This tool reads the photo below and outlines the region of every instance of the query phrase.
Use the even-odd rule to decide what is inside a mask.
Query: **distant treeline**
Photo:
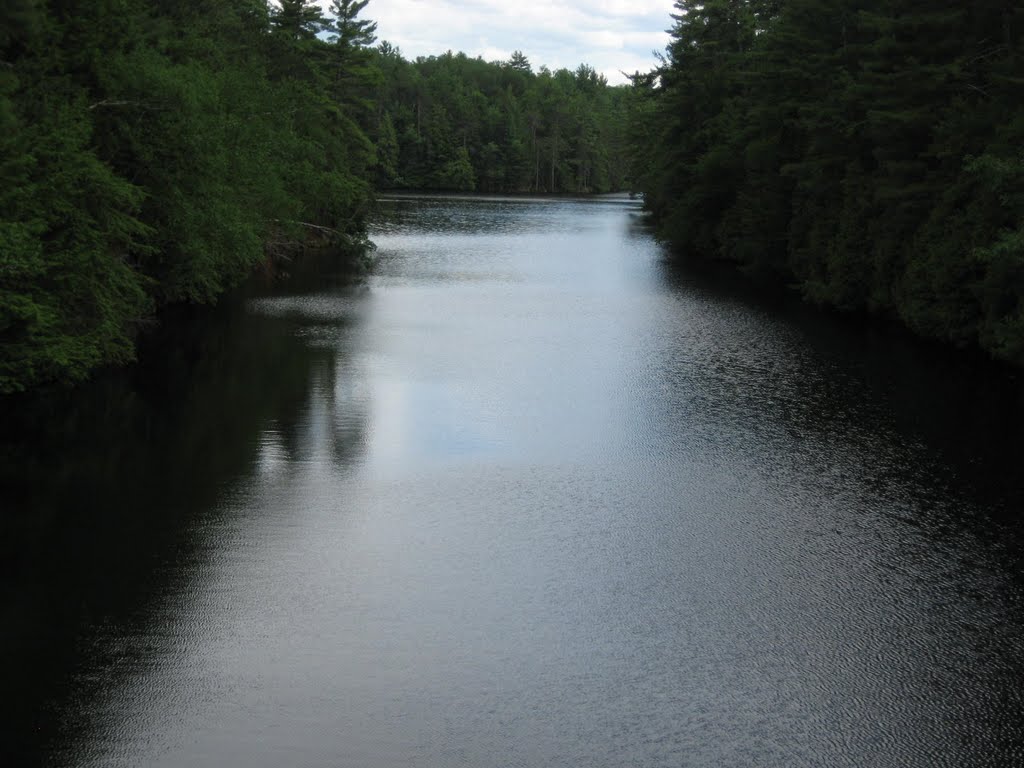
[[[584,64],[573,71],[562,69],[552,72],[543,67],[535,74],[528,59],[517,50],[508,62],[488,62],[453,53],[407,61],[386,42],[375,50],[375,63],[384,77],[377,105],[379,183],[382,187],[493,192],[576,193],[607,192],[626,188],[628,158],[626,141],[628,88],[609,86],[605,78]]]
[[[137,332],[163,303],[212,301],[258,266],[316,241],[359,249],[374,187],[516,192],[603,192],[625,185],[625,88],[612,89],[591,68],[534,74],[524,55],[496,64],[451,54],[408,62],[386,42],[375,48],[375,23],[359,18],[368,0],[333,0],[325,15],[314,0],[5,0],[0,6],[0,393],[24,390],[46,381],[79,381],[100,365],[132,359]]]
[[[842,309],[895,316],[923,335],[965,346],[979,346],[996,357],[1024,365],[1024,49],[1024,5],[1003,0],[710,0],[677,0],[671,43],[661,69],[634,78],[637,106],[632,119],[635,178],[665,236],[682,256],[730,260],[752,273],[793,283],[810,300]]]

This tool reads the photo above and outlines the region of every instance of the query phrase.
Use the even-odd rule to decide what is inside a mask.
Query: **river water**
[[[731,280],[672,268],[630,202],[409,198],[385,201],[373,229],[379,262],[369,279],[352,282],[329,260],[296,265],[293,281],[261,286],[199,318],[186,342],[153,336],[138,368],[12,418],[3,454],[9,509],[4,522],[5,765],[434,768],[457,766],[1024,766],[1024,606],[1020,386],[1006,374],[779,301],[754,299]]]

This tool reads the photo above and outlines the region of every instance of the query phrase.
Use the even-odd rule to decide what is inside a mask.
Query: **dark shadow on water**
[[[789,384],[796,394],[779,403],[761,402],[758,407],[774,411],[793,436],[822,436],[848,430],[852,424],[860,434],[884,435],[905,448],[923,447],[919,454],[928,457],[928,466],[906,467],[901,471],[919,474],[930,498],[922,506],[941,506],[943,519],[929,520],[929,528],[949,536],[969,534],[987,542],[1003,552],[1005,572],[1024,585],[1024,478],[1020,474],[1024,445],[1024,374],[976,353],[963,352],[918,337],[894,323],[835,313],[811,306],[780,286],[763,286],[726,265],[688,265],[666,258],[661,265],[664,280],[670,290],[734,306],[745,315],[753,311],[770,333],[794,336],[811,355],[801,362],[805,373]],[[636,224],[640,232],[646,227],[642,220]]]
[[[303,319],[262,315],[249,309],[250,300],[331,291],[359,294],[343,260],[327,256],[294,264],[290,281],[258,277],[214,307],[178,307],[164,312],[157,327],[141,340],[138,365],[104,373],[77,390],[58,390],[0,401],[0,483],[4,500],[0,526],[3,622],[0,647],[5,662],[3,763],[7,765],[34,765],[55,738],[66,741],[81,724],[59,722],[55,716],[66,696],[83,694],[74,679],[85,650],[99,627],[124,626],[128,637],[132,626],[147,622],[151,598],[162,592],[162,583],[196,545],[191,530],[226,512],[217,504],[226,490],[252,476],[263,431],[271,425],[286,444],[298,445],[297,426],[311,396],[312,374],[331,380],[345,344],[310,345],[296,332]],[[347,431],[333,436],[333,459],[350,462],[362,447],[359,413],[346,415]]]

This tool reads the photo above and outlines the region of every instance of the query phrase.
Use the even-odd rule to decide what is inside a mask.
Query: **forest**
[[[83,380],[99,367],[133,360],[136,341],[163,306],[183,302],[211,303],[250,274],[315,247],[343,248],[357,258],[368,248],[365,226],[377,190],[436,190],[515,194],[583,194],[636,189],[665,241],[680,259],[730,262],[760,281],[788,285],[816,304],[900,321],[922,335],[1024,366],[1024,71],[1020,39],[1024,8],[1005,0],[956,3],[945,0],[677,0],[662,64],[616,88],[588,65],[552,71],[517,51],[506,61],[487,61],[452,52],[410,60],[378,35],[367,0],[332,0],[325,13],[314,0],[8,0],[0,8],[0,394]]]
[[[306,240],[310,232],[332,233],[345,242],[361,238],[360,218],[369,200],[373,146],[345,106],[351,85],[334,75],[345,67],[356,81],[367,78],[348,64],[359,59],[358,20],[337,16],[331,23],[306,5],[288,2],[272,10],[258,0],[170,0],[156,4],[142,0],[13,0],[0,11],[0,331],[0,391],[19,391],[45,381],[79,381],[100,365],[133,359],[135,338],[159,307],[176,301],[210,302],[272,256]],[[351,7],[349,0],[335,0],[337,10]]]
[[[732,262],[757,279],[790,285],[813,303],[902,322],[919,334],[1024,366],[1024,51],[1021,46],[1024,6],[1004,0],[857,0],[676,0],[670,45],[658,70],[633,77],[636,105],[631,123],[635,181],[662,233],[680,258]]]
[[[507,62],[488,62],[449,52],[409,62],[385,42],[374,51],[374,60],[383,78],[377,102],[379,172],[377,182],[380,187],[509,193],[598,193],[624,190],[628,185],[628,88],[610,87],[604,77],[584,63],[574,71],[541,69],[535,74],[527,57],[517,50]]]
[[[366,249],[365,224],[377,188],[538,193],[604,191],[625,186],[626,88],[613,89],[592,68],[535,72],[524,55],[490,63],[450,53],[409,62],[387,42],[377,43],[375,22],[362,17],[368,0],[332,0],[325,14],[313,0],[164,0],[9,0],[0,7],[0,393],[23,391],[46,382],[80,382],[100,366],[133,360],[136,341],[161,307],[178,302],[211,302],[253,272],[315,245],[345,248],[357,258]]]

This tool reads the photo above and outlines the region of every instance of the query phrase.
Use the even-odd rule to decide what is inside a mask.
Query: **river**
[[[1024,543],[1022,527],[1024,421],[1019,382],[1005,372],[779,300],[757,298],[741,282],[671,266],[632,202],[407,197],[385,200],[372,229],[378,261],[370,277],[352,282],[331,259],[296,264],[290,282],[253,285],[214,311],[182,314],[173,343],[157,331],[144,348],[141,365],[10,418],[3,449],[7,510],[4,522],[5,765],[434,768],[458,766],[1024,766]]]

